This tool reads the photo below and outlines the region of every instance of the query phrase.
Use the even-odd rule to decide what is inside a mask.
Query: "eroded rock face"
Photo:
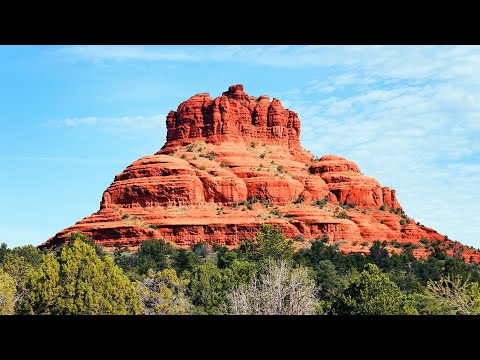
[[[299,139],[300,131],[300,122],[297,113],[284,108],[278,98],[270,101],[269,97],[264,95],[259,97],[249,96],[244,92],[243,84],[230,86],[228,91],[224,92],[221,97],[212,99],[208,93],[196,94],[181,104],[176,111],[171,111],[167,117],[167,142],[160,152],[167,153],[178,146],[184,145],[196,140],[204,140],[208,143],[217,144],[226,141],[248,143],[252,141],[260,141],[267,144],[282,144],[304,156],[312,157],[301,148]]]
[[[167,116],[167,143],[154,155],[146,156],[136,161],[115,177],[113,182],[104,192],[98,212],[61,231],[40,246],[49,248],[64,243],[71,231],[81,231],[106,247],[121,245],[135,249],[145,239],[162,238],[183,247],[201,241],[235,247],[248,238],[253,239],[261,224],[268,223],[281,227],[287,236],[297,239],[298,246],[305,246],[305,242],[325,236],[332,242],[337,242],[343,251],[366,252],[374,240],[420,243],[421,239],[449,242],[434,230],[420,225],[403,214],[394,190],[380,185],[375,179],[365,176],[354,162],[335,155],[327,155],[315,160],[312,154],[302,148],[299,141],[300,121],[296,113],[283,107],[280,101],[264,95],[258,97],[246,95],[243,85],[233,85],[219,97],[212,99],[208,93],[195,94]],[[480,255],[465,247],[463,255],[467,260],[480,261]],[[416,249],[417,257],[426,253]]]

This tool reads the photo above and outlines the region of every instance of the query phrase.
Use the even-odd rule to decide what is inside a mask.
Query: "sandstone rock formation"
[[[144,239],[161,238],[183,246],[202,241],[234,247],[248,238],[253,239],[262,222],[280,226],[287,236],[297,239],[297,246],[306,246],[310,240],[325,236],[332,242],[337,242],[343,251],[366,252],[373,240],[407,242],[422,245],[421,239],[448,243],[444,236],[431,229],[420,225],[404,214],[393,189],[381,186],[375,179],[363,175],[355,162],[335,155],[326,155],[318,159],[300,146],[300,121],[296,113],[283,107],[280,101],[264,95],[258,97],[246,95],[242,85],[233,85],[219,97],[212,99],[208,93],[195,94],[167,115],[167,143],[155,154],[139,159],[125,169],[104,192],[98,212],[61,231],[40,246],[49,248],[65,242],[70,231],[81,231],[105,247],[126,246],[135,249]],[[480,255],[465,246],[463,255],[466,259],[480,260]],[[425,256],[429,252],[416,249],[416,256]]]

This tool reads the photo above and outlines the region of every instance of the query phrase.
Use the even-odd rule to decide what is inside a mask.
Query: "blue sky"
[[[480,47],[476,46],[0,46],[0,155],[2,202],[0,209],[0,240],[12,247],[27,244],[38,245],[60,230],[97,211],[102,194],[116,175],[139,157],[156,152],[165,142],[165,115],[194,93],[208,92],[215,98],[230,85],[241,83],[250,95],[266,94],[280,99],[284,105],[298,113],[302,123],[301,141],[304,147],[318,156],[333,153],[354,160],[366,175],[376,178],[383,186],[393,187],[406,213],[421,223],[465,244],[480,248],[480,222],[476,219],[480,211]]]

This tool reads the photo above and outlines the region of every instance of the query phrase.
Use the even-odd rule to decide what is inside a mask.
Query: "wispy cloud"
[[[43,126],[61,128],[75,128],[85,126],[92,126],[104,128],[115,128],[127,131],[134,129],[138,130],[153,129],[162,129],[165,125],[165,115],[140,116],[108,117],[83,117],[79,118],[75,117],[58,120],[51,120],[44,124]]]
[[[426,79],[433,78],[452,79],[458,77],[478,76],[474,69],[480,65],[480,46],[277,46],[238,45],[220,46],[139,46],[98,45],[86,46],[65,46],[55,50],[55,55],[72,60],[85,60],[94,62],[107,61],[171,61],[175,62],[188,61],[239,62],[268,66],[294,68],[303,67],[317,67],[322,66],[333,70],[342,69],[354,69],[355,74],[343,74],[339,76],[337,85],[346,85],[350,83],[371,82],[379,76],[387,76],[391,79]]]
[[[364,173],[377,179],[384,185],[396,188],[400,200],[408,214],[417,220],[465,243],[480,246],[480,224],[475,217],[480,209],[477,187],[480,182],[480,141],[480,46],[239,46],[69,46],[56,50],[56,55],[76,61],[101,62],[206,62],[256,65],[266,67],[283,68],[287,71],[314,70],[303,86],[297,82],[291,90],[286,89],[278,96],[286,106],[299,113],[302,123],[302,144],[318,155],[336,153],[356,161]],[[69,127],[108,127],[132,129],[164,128],[165,116],[115,118],[72,118],[51,122],[48,126]]]
[[[76,157],[54,156],[40,156],[34,155],[32,156],[0,156],[0,161],[34,161],[57,162],[77,162],[100,163],[110,163],[114,162],[123,163],[126,161],[119,159],[100,159],[96,158]]]
[[[480,169],[478,163],[480,156],[480,72],[473,71],[480,54],[478,47],[411,47],[375,48],[361,47],[354,50],[360,53],[367,51],[377,54],[366,61],[362,61],[362,56],[356,56],[356,64],[353,68],[339,66],[334,75],[320,79],[313,79],[302,89],[297,88],[294,94],[284,93],[289,106],[298,112],[302,120],[302,144],[316,154],[336,153],[356,161],[365,174],[375,177],[384,185],[396,188],[399,199],[407,213],[422,223],[465,243],[480,247],[478,236],[480,225],[473,216],[480,210],[477,187],[480,182]]]
[[[193,54],[184,50],[167,47],[157,46],[153,47],[135,46],[98,45],[84,46],[74,46],[64,47],[56,50],[56,54],[70,59],[87,60],[97,62],[106,60],[121,61],[135,60],[152,61],[185,61],[194,60]]]

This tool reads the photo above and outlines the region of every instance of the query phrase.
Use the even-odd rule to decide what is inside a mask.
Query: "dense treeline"
[[[69,243],[52,251],[41,251],[30,245],[9,249],[4,243],[0,247],[0,314],[256,314],[480,314],[480,269],[478,265],[465,263],[462,258],[448,256],[436,243],[430,244],[434,250],[429,259],[415,259],[408,244],[401,254],[389,254],[384,243],[377,241],[372,245],[368,255],[342,253],[325,238],[315,240],[310,247],[294,252],[293,240],[285,238],[280,230],[264,224],[255,241],[244,241],[236,251],[215,244],[211,249],[204,243],[193,244],[190,249],[178,249],[163,240],[145,240],[136,253],[120,248],[106,253],[89,238],[78,232],[70,234]]]

